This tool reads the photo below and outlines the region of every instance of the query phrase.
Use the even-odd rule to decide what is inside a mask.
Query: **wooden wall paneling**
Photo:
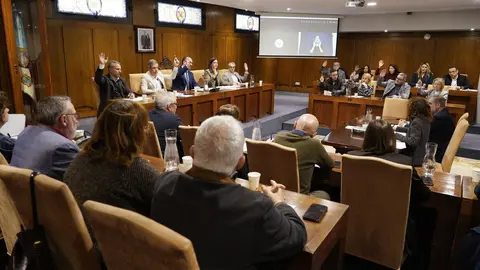
[[[93,33],[93,47],[94,63],[99,64],[98,55],[103,52],[109,60],[119,60],[119,51],[118,46],[119,44],[118,33],[117,29],[96,29],[92,29]]]
[[[216,58],[217,58],[219,65],[219,69],[223,69],[227,68],[227,64],[228,64],[226,56],[226,37],[221,35],[216,35],[212,36],[212,56]]]
[[[417,62],[419,60],[408,57],[409,53],[412,49],[411,43],[412,44],[411,40],[407,38],[408,39],[398,39],[392,40],[392,44],[391,53],[390,59],[393,59],[399,68],[401,72],[407,73],[407,81],[411,77],[413,70],[411,67],[413,62]]]
[[[289,61],[289,66],[286,68],[289,68],[290,76],[290,82],[293,88],[301,88],[301,86],[306,86],[311,84],[311,80],[310,83],[305,82],[305,77],[304,73],[308,70],[308,66],[306,64],[304,59],[286,59],[291,61]],[[295,84],[296,82],[300,82],[300,86],[296,86]],[[281,65],[280,68],[282,68]]]
[[[206,36],[201,34],[193,33],[181,33],[181,41],[180,45],[182,58],[184,56],[190,56],[193,61],[193,65],[192,69],[194,70],[201,69],[205,69],[207,65],[208,60],[211,56],[207,55],[209,50],[207,50],[206,45]],[[181,57],[178,58],[181,60]]]
[[[275,84],[278,85],[278,81],[277,79],[278,75],[277,70],[279,65],[278,64],[280,59],[270,58],[258,58],[257,65],[259,69],[260,67],[261,73],[260,78],[257,78],[264,81],[262,82],[270,82]]]
[[[156,52],[154,53],[141,53],[142,61],[142,66],[146,67],[148,62],[150,59],[154,59],[160,62],[163,58],[162,43],[162,35],[161,31],[157,28],[155,31],[155,46]],[[173,60],[172,58],[169,59]]]
[[[68,94],[72,99],[74,105],[79,112],[91,110],[92,111],[96,111],[96,103],[91,84],[91,78],[94,74],[94,63],[93,45],[94,43],[92,29],[76,27],[63,27],[64,44],[66,67],[66,77],[68,88]]]
[[[232,33],[234,30],[234,20],[235,12],[232,8],[219,6],[215,5],[207,5],[206,12],[207,31],[211,33]]]
[[[349,74],[353,71],[355,65],[359,64],[358,65],[362,67],[366,64],[364,63],[356,63],[355,60],[356,51],[355,50],[355,42],[353,39],[340,37],[338,43],[337,55],[338,57],[337,61],[339,61],[342,67],[347,70]],[[318,70],[323,62],[322,58],[317,60],[315,60],[317,69]],[[317,75],[314,79],[318,79]],[[320,74],[317,72],[318,75]],[[312,78],[307,78],[310,79]]]
[[[243,66],[245,62],[249,66],[249,70],[252,64],[251,62],[250,51],[251,53],[250,39],[246,37],[240,37],[238,40],[238,61],[237,66],[238,64],[238,69],[242,75],[244,70]],[[250,74],[254,74],[255,78],[254,78],[257,83],[259,81],[258,80],[253,72],[255,71],[251,69]]]
[[[456,65],[457,48],[458,44],[458,39],[454,39],[447,37],[436,37],[435,40],[435,57],[433,62],[433,66],[432,68],[434,73],[438,76],[443,76],[448,74],[448,67],[451,65]],[[466,53],[469,54],[471,53]]]
[[[420,65],[420,64],[424,62],[429,63],[432,69],[435,67],[433,67],[435,56],[435,40],[429,39],[431,40],[426,40],[423,38],[416,38],[412,40],[412,48],[410,52],[408,52],[408,58],[411,58],[411,63],[412,63],[410,67],[412,72],[412,74],[409,74],[410,79],[414,71],[416,72]],[[439,74],[432,70],[434,73],[435,77],[443,76],[443,72]]]
[[[239,61],[239,51],[238,38],[229,36],[230,37],[226,37],[226,53],[227,63],[230,62],[235,62],[236,64],[236,71],[241,73],[241,61]]]
[[[371,47],[369,53],[371,56],[370,60],[375,68],[375,69],[378,68],[378,61],[383,59],[384,63],[384,67],[382,68],[388,69],[389,64],[395,64],[394,61],[395,59],[392,58],[392,50],[394,41],[390,39],[382,38],[376,38],[371,41]]]
[[[173,63],[174,56],[176,55],[181,62],[182,57],[183,57],[181,49],[181,45],[182,41],[180,33],[167,33],[163,32],[162,35],[162,52],[163,56],[167,56]]]
[[[135,35],[133,30],[126,28],[118,29],[118,46],[119,60],[122,66],[122,73],[124,78],[129,82],[129,74],[134,73],[140,73],[147,70],[146,63],[142,62],[141,54],[137,54],[135,50]],[[96,64],[98,64],[98,60],[95,58]],[[156,60],[161,60],[160,58]]]
[[[47,27],[48,27],[48,41],[49,45],[48,48],[50,52],[51,70],[52,85],[53,95],[67,95],[68,91],[68,88],[66,80],[65,56],[64,49],[64,42],[63,33],[61,25],[55,23],[49,20]]]
[[[354,63],[359,65],[362,66],[366,65],[370,65],[370,68],[375,69],[377,68],[379,59],[374,59],[372,56],[371,51],[373,50],[372,41],[373,40],[367,39],[358,39],[354,40]],[[341,51],[342,54],[339,54],[339,57],[344,58],[348,58],[343,55],[343,53],[350,53],[347,51]]]
[[[461,73],[465,73],[469,75],[469,80],[475,88],[478,84],[480,59],[480,39],[470,37],[466,37],[461,39],[457,41],[456,65],[460,72]],[[445,73],[448,73],[447,69]]]
[[[132,0],[132,6],[134,7],[132,11],[133,23],[133,25],[142,26],[147,26],[154,27],[155,25],[155,20],[154,9],[156,9],[156,3],[155,1],[147,0]]]
[[[278,86],[289,86],[289,87],[293,86],[291,70],[290,64],[291,65],[293,61],[293,59],[289,59],[281,58],[277,60],[278,64],[277,65],[277,70],[278,68],[277,75],[277,80],[276,82]]]
[[[324,59],[307,59],[301,62],[303,62],[303,71],[302,86],[306,88],[310,88],[313,86],[311,85],[313,80],[318,80],[320,77],[320,68],[323,63]],[[343,62],[340,62],[342,66],[343,68]]]

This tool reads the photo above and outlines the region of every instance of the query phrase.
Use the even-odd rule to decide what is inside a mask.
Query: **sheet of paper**
[[[403,149],[407,148],[406,147],[406,144],[405,143],[398,140],[396,142],[396,148],[400,150]]]
[[[177,97],[193,97],[193,95],[189,95],[181,93],[177,93],[176,96]]]

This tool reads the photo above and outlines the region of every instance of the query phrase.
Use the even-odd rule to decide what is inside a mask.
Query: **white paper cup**
[[[472,181],[476,182],[480,182],[480,168],[473,168],[472,171]]]
[[[246,89],[247,88],[249,87],[249,83],[247,81],[245,84]]]
[[[263,82],[262,80],[258,80],[260,81],[258,82],[259,86],[262,86]]]
[[[376,116],[376,120],[381,120],[381,116]]]
[[[182,159],[182,163],[185,165],[189,165],[189,166],[193,165],[193,158],[190,156],[183,156]]]
[[[148,99],[147,95],[145,94],[142,95],[143,101],[147,101]]]
[[[250,172],[249,174],[248,172],[249,188],[249,189],[254,191],[258,191],[260,178],[261,174],[257,172]]]

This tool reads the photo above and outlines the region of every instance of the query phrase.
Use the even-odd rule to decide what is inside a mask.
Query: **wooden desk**
[[[343,257],[346,234],[348,206],[330,201],[289,191],[284,191],[285,199],[286,203],[293,207],[301,218],[312,203],[322,204],[328,206],[328,212],[320,223],[304,221],[307,231],[307,242],[302,253],[295,257],[291,263],[289,269],[342,269]],[[248,188],[248,181],[237,178],[236,183]]]
[[[459,218],[460,209],[462,202],[462,195],[464,187],[462,180],[462,176],[443,172],[435,172],[433,182],[433,186],[428,186],[432,193],[430,200],[424,205],[435,209],[437,213],[437,220],[433,238],[431,257],[430,269],[434,270],[441,269],[447,269],[449,265],[453,262],[452,255],[452,246],[454,246],[455,239]],[[328,183],[334,186],[341,186],[341,174],[342,166],[340,163],[340,168],[336,168],[332,169],[331,176]],[[343,155],[335,154],[329,154],[336,161],[341,161]],[[423,168],[415,168],[421,176]]]
[[[478,91],[453,90],[449,90],[448,97],[448,104],[454,104],[465,105],[466,110],[469,114],[469,122],[474,122],[476,119],[476,115],[477,101]],[[384,91],[384,87],[377,86],[375,93],[375,97],[381,97]],[[411,91],[412,97],[418,96],[418,89],[412,86]]]
[[[244,122],[254,118],[260,118],[268,114],[273,114],[274,110],[274,102],[275,88],[273,84],[264,83],[261,87],[257,85],[252,88],[241,88],[229,90],[223,90],[216,92],[204,92],[184,91],[177,91],[181,93],[194,96],[188,97],[177,97],[177,109],[176,113],[180,118],[184,125],[198,126],[202,122],[208,118],[215,115],[219,107],[226,104],[234,104],[239,107],[240,113],[239,120]],[[155,106],[154,102],[151,98],[146,101],[137,101],[144,106],[148,110],[153,110]]]
[[[368,108],[373,110],[372,111],[373,116],[382,116],[384,102],[381,98],[375,97],[366,98],[362,97],[357,98],[342,96],[326,96],[321,93],[315,94],[309,93],[309,99],[308,112],[316,116],[321,126],[328,127],[332,129],[337,129],[345,127],[347,123],[358,116],[365,115]],[[447,107],[450,113],[457,121],[465,111],[465,105],[449,103]]]

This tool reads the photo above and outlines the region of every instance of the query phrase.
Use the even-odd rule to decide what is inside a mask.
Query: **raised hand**
[[[319,80],[322,84],[325,80],[325,79],[322,75],[319,79]]]
[[[386,71],[387,70],[383,69],[380,74],[379,76],[381,77],[385,77],[386,73]]]
[[[324,67],[326,67],[328,63],[328,62],[329,61],[325,60],[322,65]]]
[[[104,53],[103,52],[99,54],[99,60],[101,64],[105,65],[108,61],[108,57],[106,58]]]
[[[248,67],[247,63],[244,63],[244,68],[245,72],[248,72]]]
[[[379,68],[383,67],[384,63],[383,59],[382,61],[381,59],[378,64],[378,68]]]
[[[357,73],[360,68],[359,65],[355,65],[354,69],[355,73],[356,71]]]

